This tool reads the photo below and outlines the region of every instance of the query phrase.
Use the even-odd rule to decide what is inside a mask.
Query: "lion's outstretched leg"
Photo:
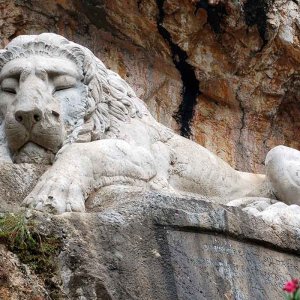
[[[107,184],[129,183],[128,182],[142,181],[146,183],[156,175],[156,170],[154,161],[150,153],[142,147],[132,146],[125,141],[114,139],[108,139],[87,143],[77,144],[73,144],[67,147],[58,157],[54,164],[41,178],[37,185],[24,201],[24,205],[40,210],[44,210],[58,213],[62,213],[66,211],[85,211],[85,201],[92,190]]]
[[[170,172],[170,184],[178,190],[200,194],[214,198],[219,198],[221,203],[226,203],[231,200],[247,196],[255,196],[268,197],[264,190],[264,186],[266,181],[265,175],[240,172],[235,170],[222,160],[208,150],[193,142],[178,136],[175,136],[168,141],[169,148],[172,149],[172,160]]]
[[[300,205],[300,151],[284,146],[277,146],[270,151],[267,155],[265,165],[266,163],[267,177],[272,185],[275,195],[282,201],[288,204],[296,204]]]

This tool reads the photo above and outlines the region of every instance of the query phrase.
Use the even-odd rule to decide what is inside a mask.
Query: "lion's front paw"
[[[44,176],[38,183],[31,193],[29,194],[23,202],[23,205],[37,210],[50,212],[53,213],[61,213],[75,211],[80,212],[85,211],[85,200],[83,191],[78,182],[71,178],[67,178],[60,176]]]

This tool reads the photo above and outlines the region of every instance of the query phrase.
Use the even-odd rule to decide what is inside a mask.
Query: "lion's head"
[[[65,145],[77,141],[87,142],[100,139],[105,135],[112,134],[117,130],[117,123],[140,115],[138,107],[139,103],[134,92],[120,76],[106,68],[103,63],[86,48],[70,41],[61,36],[50,33],[45,34],[20,36],[11,41],[0,54],[0,82],[1,86],[0,95],[0,120],[1,124],[0,145],[9,149],[10,155],[15,162],[50,162],[58,151]]]

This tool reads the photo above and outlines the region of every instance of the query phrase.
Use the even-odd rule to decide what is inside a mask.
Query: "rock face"
[[[0,212],[5,212],[14,211],[18,206],[21,207],[22,200],[28,195],[36,184],[38,180],[43,173],[48,167],[42,165],[26,164],[21,164],[1,163],[0,174]]]
[[[72,214],[63,217],[68,233],[68,245],[66,251],[61,252],[62,274],[64,281],[64,287],[73,298],[85,297],[89,299],[243,299],[280,299],[282,295],[282,285],[284,281],[298,274],[300,265],[298,238],[297,228],[280,228],[251,217],[237,209],[212,204],[203,199],[181,198],[155,193],[127,190],[120,193],[118,199],[124,199],[124,202],[117,205],[112,204],[98,212],[96,207],[88,214]],[[56,222],[56,216],[51,221]],[[286,240],[287,234],[291,239]]]
[[[140,97],[145,100],[154,116],[161,122],[181,132],[216,153],[236,168],[246,171],[263,171],[264,158],[269,149],[280,143],[300,149],[298,133],[300,120],[299,103],[299,2],[283,0],[266,0],[258,2],[253,0],[227,1],[186,0],[179,3],[175,0],[127,1],[86,0],[54,1],[11,1],[5,0],[0,3],[3,23],[0,29],[2,47],[15,36],[22,34],[49,32],[56,32],[88,47],[110,67],[128,81],[135,89]]]
[[[279,142],[299,149],[299,29],[299,3],[295,1],[192,1],[159,0],[155,1],[58,0],[52,1],[4,1],[0,3],[2,47],[17,35],[49,31],[59,33],[88,47],[111,68],[123,76],[135,89],[140,97],[146,101],[151,111],[159,121],[209,148],[237,168],[250,171],[260,171],[266,152]],[[101,190],[89,188],[90,197],[87,202],[87,213],[68,213],[56,216],[34,212],[38,226],[49,235],[58,233],[63,245],[57,260],[57,280],[49,280],[61,293],[61,299],[276,299],[282,298],[282,285],[288,279],[299,276],[300,260],[299,228],[300,224],[299,207],[294,205],[288,206],[270,199],[255,198],[232,201],[229,206],[211,203],[209,198],[149,191],[145,188],[103,187],[111,183],[108,179]],[[47,299],[49,286],[20,263],[14,255],[1,246],[0,251],[0,297],[6,299]],[[0,212],[20,210],[20,203],[35,186],[45,167],[28,164],[13,165],[1,162],[0,181]],[[57,178],[44,177],[43,188],[52,191]],[[44,154],[38,149],[29,147],[19,159],[25,163],[28,153]],[[298,184],[299,170],[293,159],[290,170]],[[60,177],[60,171],[74,165],[67,161],[52,172]],[[70,195],[64,186],[72,186],[70,182],[62,182],[57,192]],[[38,186],[33,202],[40,196]],[[81,148],[81,158],[86,154],[85,148]],[[126,151],[117,145],[123,155]]]
[[[54,259],[57,267],[56,275],[45,281],[45,276],[34,275],[26,265],[22,265],[14,255],[2,246],[0,248],[0,294],[3,299],[46,299],[53,289],[60,291],[56,299],[204,299],[279,299],[283,296],[282,287],[284,282],[299,275],[300,270],[299,217],[299,206],[287,206],[280,202],[250,198],[247,205],[245,201],[231,203],[231,207],[212,203],[209,198],[190,196],[180,197],[174,194],[150,192],[141,187],[116,186],[103,188],[87,201],[87,213],[67,213],[60,215],[52,215],[33,212],[32,217],[39,231],[49,237],[59,236],[61,243],[60,254]],[[8,198],[0,196],[0,212],[7,210],[16,212],[20,210],[20,204]],[[29,188],[26,182],[14,186],[16,195]],[[26,181],[35,180],[35,176],[29,173]],[[22,176],[26,172],[24,166],[20,164]]]
[[[211,204],[206,199],[192,198],[180,198],[170,195],[146,192],[142,190],[122,189],[118,188],[119,194],[111,190],[106,191],[106,205],[100,207],[93,205],[88,213],[68,213],[59,216],[37,215],[38,222],[49,231],[61,232],[63,247],[57,261],[62,294],[61,299],[213,299],[280,299],[282,295],[282,284],[292,277],[298,276],[300,267],[300,256],[299,233],[297,228],[279,226],[251,217],[237,208]],[[114,200],[118,198],[118,205]]]
[[[16,300],[20,299],[29,300],[39,300],[44,299],[43,295],[47,295],[47,291],[43,287],[43,282],[34,274],[30,270],[26,265],[20,263],[18,256],[8,251],[4,245],[0,245],[0,265],[1,263],[0,272],[0,298],[3,300]]]

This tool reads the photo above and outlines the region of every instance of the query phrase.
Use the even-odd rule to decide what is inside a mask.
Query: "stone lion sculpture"
[[[266,159],[267,175],[245,173],[234,170],[225,162],[201,146],[176,134],[155,120],[128,84],[117,74],[106,68],[103,63],[86,48],[55,34],[45,33],[38,35],[30,35],[20,36],[12,40],[0,54],[1,71],[0,76],[1,87],[0,96],[0,160],[15,163],[34,163],[51,165],[24,201],[24,205],[40,210],[48,210],[58,213],[69,211],[85,211],[85,201],[91,193],[105,186],[114,185],[132,185],[177,193],[186,192],[204,195],[223,203],[245,197],[272,197],[273,193],[277,198],[287,203],[300,203],[300,155],[297,150],[279,146],[270,151]]]

